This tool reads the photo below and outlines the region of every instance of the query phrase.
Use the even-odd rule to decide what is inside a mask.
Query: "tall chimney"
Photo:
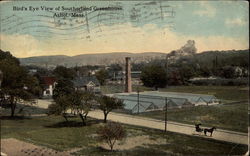
[[[126,57],[125,60],[126,58],[126,75],[125,88],[125,92],[129,92],[128,93],[132,92],[131,76],[131,68],[130,61],[130,57]]]

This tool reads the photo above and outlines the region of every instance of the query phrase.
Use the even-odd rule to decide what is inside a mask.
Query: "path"
[[[158,120],[144,117],[140,117],[131,115],[116,113],[111,112],[108,116],[108,120],[119,122],[127,124],[145,127],[163,130],[165,129],[165,122],[161,120]],[[246,133],[237,132],[225,130],[218,129],[213,133],[213,137],[205,136],[201,135],[202,137],[219,140],[222,141],[231,142],[241,144],[248,144],[248,134]],[[180,133],[189,135],[193,135],[194,133],[194,125],[185,124],[174,122],[172,122],[168,121],[167,125],[167,129],[168,131]],[[94,110],[96,111],[90,111],[88,116],[99,119],[103,119],[103,112],[98,110]]]
[[[70,156],[79,149],[74,149],[67,151],[57,151],[46,147],[35,145],[27,142],[21,141],[13,138],[9,138],[7,139],[1,139],[1,152],[2,152],[9,156]]]
[[[108,116],[108,120],[115,121],[127,124],[152,128],[163,130],[165,129],[165,122],[161,120],[153,119],[144,117],[140,117],[131,115],[124,114],[111,112]],[[204,135],[200,136],[203,137],[213,139],[230,142],[242,144],[248,144],[248,134],[239,132],[218,129],[213,133],[213,137],[203,136]],[[176,122],[168,121],[167,128],[168,131],[180,133],[189,135],[193,135],[194,132],[194,125],[184,124]],[[102,111],[96,110],[94,111],[90,111],[88,116],[99,119],[103,119],[103,115]],[[47,108],[48,106],[51,102],[51,100],[39,100],[37,106],[41,108]]]

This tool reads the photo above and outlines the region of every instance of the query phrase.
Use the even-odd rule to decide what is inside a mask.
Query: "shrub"
[[[114,144],[115,144],[117,140],[121,140],[125,138],[126,136],[126,132],[123,127],[118,123],[114,123],[110,122],[106,124],[105,125],[100,127],[100,128],[97,132],[97,133],[99,136],[100,140],[107,142],[107,143],[109,146],[112,152],[113,150]]]

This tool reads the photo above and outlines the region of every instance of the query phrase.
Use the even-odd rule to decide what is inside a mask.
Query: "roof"
[[[143,95],[139,95],[139,101],[142,102],[146,102],[151,103],[158,107],[159,108],[163,108],[165,106],[165,102],[166,103],[164,98],[158,97],[154,97]],[[136,101],[138,100],[138,96],[135,94],[128,94],[130,95],[126,94],[128,95],[124,94],[122,95],[120,94],[115,94],[113,95],[119,99],[132,101]]]
[[[123,102],[125,105],[124,109],[131,110],[133,114],[134,113],[138,112],[138,101],[134,100],[124,100]],[[145,112],[149,107],[153,107],[156,108],[158,107],[153,104],[153,103],[145,101],[140,101],[139,104],[139,112]]]
[[[167,97],[174,98],[182,98],[186,99],[190,102],[194,103],[199,101],[201,97],[204,101],[208,102],[212,100],[213,99],[217,99],[214,95],[200,94],[187,93],[173,92],[165,92],[153,91],[151,92],[141,92],[140,94],[148,95],[153,96]]]
[[[100,84],[96,77],[94,76],[86,76],[82,77],[78,77],[76,78],[72,81],[75,87],[82,87],[87,85],[92,82],[93,83],[98,86],[100,85]]]
[[[41,78],[43,79],[42,80],[44,84],[48,85],[52,85],[56,82],[56,78],[54,77],[45,76]]]
[[[171,101],[178,106],[181,106],[187,102],[188,102],[187,99],[179,98],[171,98],[170,101]],[[168,101],[168,103],[169,103],[169,102]]]
[[[217,99],[214,95],[200,94],[185,93],[173,92],[163,92],[153,91],[150,91],[146,92],[140,92],[139,96],[139,100],[140,104],[145,106],[145,110],[148,106],[148,102],[159,108],[164,108],[166,105],[166,100],[169,105],[176,106],[180,106],[189,104],[193,104],[199,102],[204,102],[208,103],[212,101]],[[124,100],[125,108],[128,109],[132,107],[134,108],[137,103],[138,98],[138,94],[134,92],[130,93],[116,93],[111,95],[114,97]]]

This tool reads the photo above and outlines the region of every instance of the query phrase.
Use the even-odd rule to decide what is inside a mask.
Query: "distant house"
[[[43,97],[51,97],[53,95],[53,91],[55,87],[56,83],[56,79],[55,77],[45,76],[46,77],[42,77],[42,83],[44,86],[43,93]]]
[[[94,76],[81,76],[83,77],[78,77],[73,80],[73,83],[76,90],[90,91],[91,92],[98,93],[102,92],[100,90],[100,84],[96,77]]]

